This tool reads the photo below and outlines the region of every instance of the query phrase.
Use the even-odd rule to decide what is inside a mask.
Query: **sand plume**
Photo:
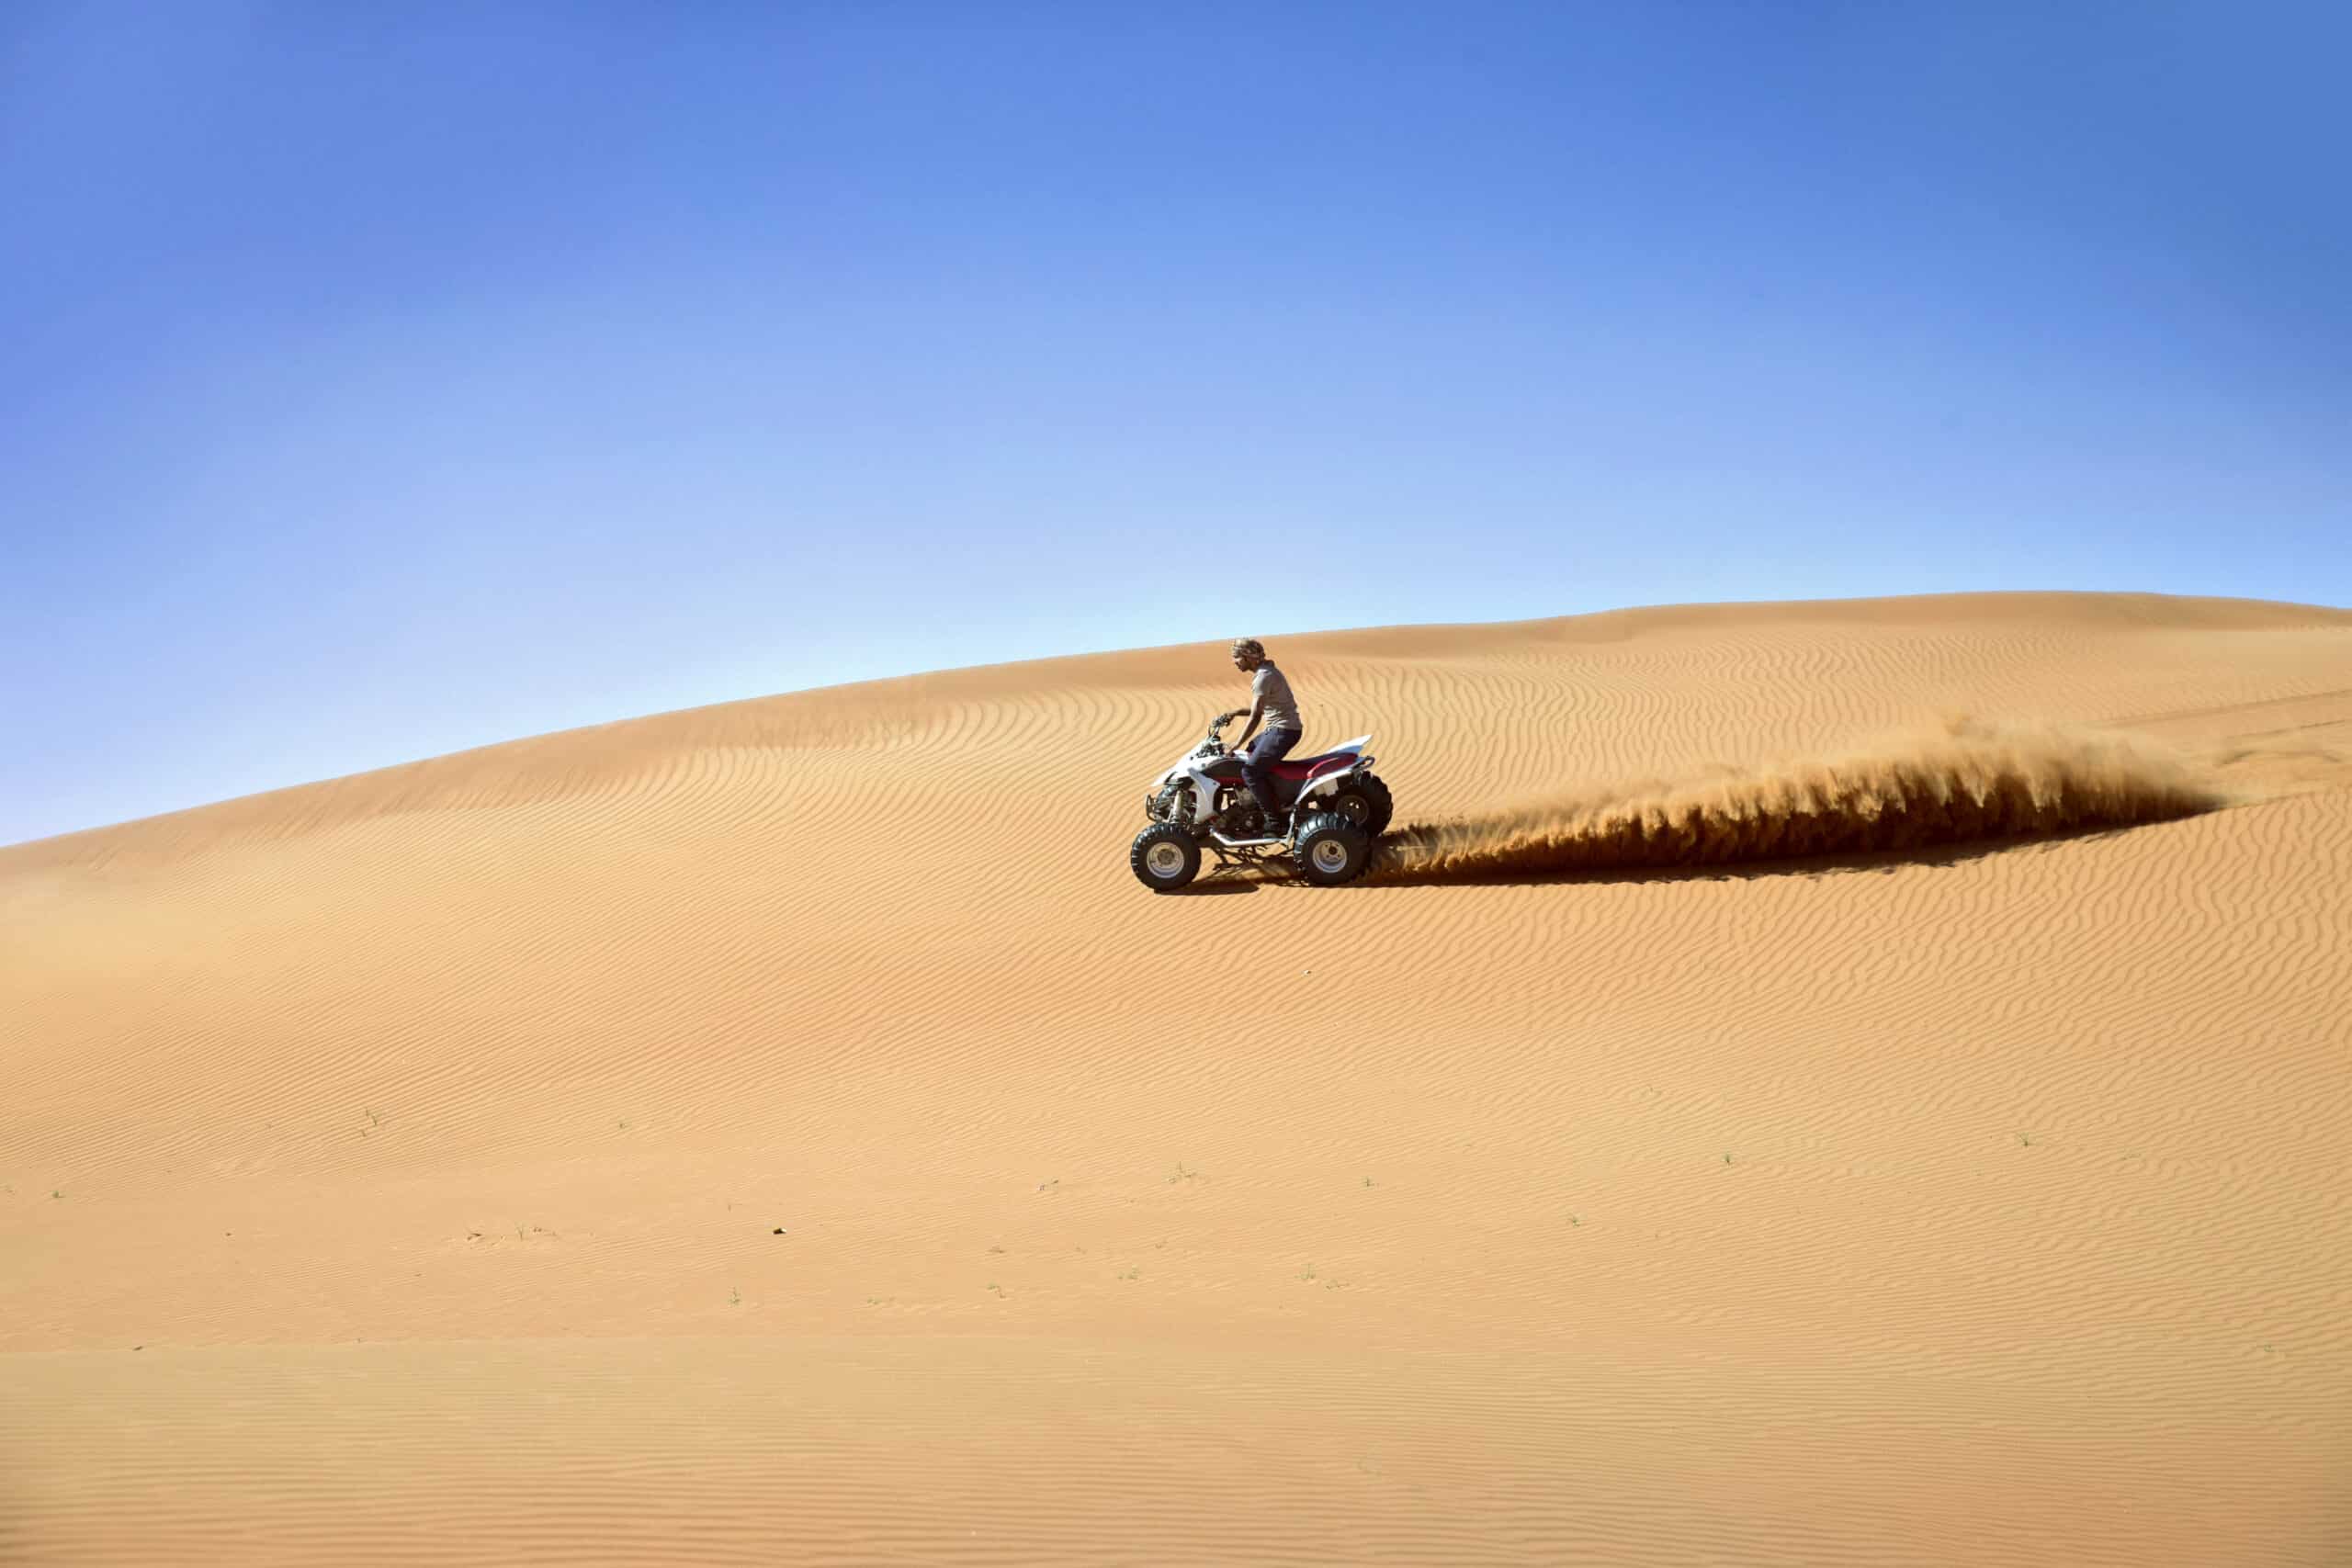
[[[1929,732],[1889,739],[1834,760],[1719,772],[1705,778],[1600,788],[1450,820],[1410,825],[1389,836],[1375,876],[1382,880],[1463,880],[1586,869],[1690,867],[1809,857],[1894,852],[2010,838],[2048,836],[2175,818],[2216,807],[2223,797],[2170,755],[2131,737],[2076,729],[2013,728],[1960,716]]]

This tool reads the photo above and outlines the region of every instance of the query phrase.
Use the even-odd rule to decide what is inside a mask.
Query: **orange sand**
[[[1147,650],[800,694],[552,736],[0,852],[0,1563],[852,1562],[2342,1563],[2352,1543],[2352,613],[2239,602],[2027,595],[1645,611],[1494,627],[1386,629],[1269,640],[1306,704],[1310,747],[1366,730],[1418,843],[1548,842],[1647,811],[1755,813],[1808,779],[1875,813],[1885,776],[1941,800],[1954,777],[2164,782],[2168,820],[2068,837],[1772,862],[1770,832],[1728,854],[1501,858],[1334,891],[1238,876],[1155,897],[1125,868],[1147,782],[1240,692],[1219,647]]]

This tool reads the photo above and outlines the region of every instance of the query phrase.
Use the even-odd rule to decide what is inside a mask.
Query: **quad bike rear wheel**
[[[1385,829],[1393,816],[1393,799],[1385,784],[1375,775],[1365,773],[1349,781],[1317,801],[1318,806],[1347,818],[1371,838],[1375,838]]]
[[[1371,843],[1368,834],[1337,811],[1321,811],[1308,818],[1300,829],[1292,847],[1292,857],[1302,878],[1317,886],[1338,886],[1359,878],[1369,869]]]
[[[1175,891],[1191,884],[1199,873],[1202,856],[1200,845],[1188,829],[1177,824],[1162,823],[1147,828],[1137,835],[1131,847],[1130,863],[1135,874],[1146,886],[1158,892]]]

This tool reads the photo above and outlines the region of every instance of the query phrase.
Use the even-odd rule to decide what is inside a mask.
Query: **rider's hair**
[[[1237,638],[1232,645],[1232,652],[1237,655],[1244,654],[1262,660],[1264,656],[1263,647],[1260,640],[1253,637]]]

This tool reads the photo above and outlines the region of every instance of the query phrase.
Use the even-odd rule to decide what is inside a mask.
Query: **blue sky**
[[[21,840],[611,717],[920,669],[1256,632],[1545,615],[1651,603],[2013,588],[2114,589],[2352,601],[2352,230],[2344,7],[2223,5],[61,5],[0,7],[0,841]]]

